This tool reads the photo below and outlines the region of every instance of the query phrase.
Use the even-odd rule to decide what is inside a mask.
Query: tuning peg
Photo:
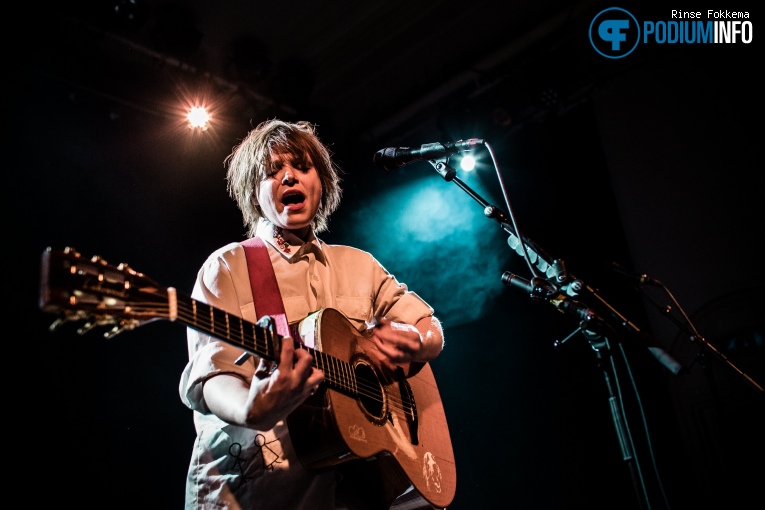
[[[77,250],[72,247],[67,247],[63,250],[65,254],[71,255],[76,258],[80,258],[82,256],[81,255]]]
[[[105,339],[109,339],[112,338],[123,331],[124,328],[123,328],[119,326],[115,326],[110,330],[108,331],[103,335]]]
[[[53,332],[65,324],[71,322],[82,320],[86,318],[86,314],[78,312],[66,311],[49,326],[49,331]]]
[[[115,325],[112,329],[105,333],[104,334],[104,338],[109,339],[113,337],[126,330],[131,330],[136,328],[139,322],[131,320],[132,321],[122,321],[119,325]]]
[[[119,264],[117,268],[121,271],[127,274],[141,276],[142,274],[135,270],[126,263],[125,264],[124,262]]]
[[[105,339],[110,339],[122,332],[126,329],[130,329],[123,326],[115,326],[110,330],[108,331],[103,335]]]
[[[77,334],[79,335],[83,335],[85,334],[97,326],[97,323],[93,322],[88,322],[85,324],[77,330]]]
[[[53,332],[63,325],[66,321],[66,319],[64,318],[58,318],[52,323],[51,324],[48,328],[50,332]]]

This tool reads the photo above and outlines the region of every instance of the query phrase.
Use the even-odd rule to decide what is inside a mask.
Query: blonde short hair
[[[243,221],[249,236],[254,236],[257,228],[258,220],[264,215],[257,201],[258,187],[267,176],[271,163],[271,158],[273,153],[288,154],[297,158],[310,157],[320,178],[322,186],[322,195],[318,211],[311,224],[316,233],[327,230],[330,215],[339,207],[342,192],[340,185],[340,170],[333,161],[329,149],[321,142],[316,133],[316,127],[309,122],[301,121],[294,123],[273,119],[261,123],[247,134],[240,144],[235,146],[231,154],[225,158],[224,165],[227,169],[227,189],[230,195],[236,202],[243,215]]]

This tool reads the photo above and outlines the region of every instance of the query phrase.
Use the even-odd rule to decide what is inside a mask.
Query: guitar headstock
[[[56,250],[48,248],[42,254],[39,306],[42,311],[59,314],[59,318],[51,325],[51,331],[66,322],[77,321],[86,321],[85,325],[77,331],[82,334],[98,326],[113,326],[104,336],[111,337],[122,331],[131,329],[157,319],[175,319],[175,289],[159,287],[154,281],[124,264],[114,266],[97,256],[87,259],[71,248]]]

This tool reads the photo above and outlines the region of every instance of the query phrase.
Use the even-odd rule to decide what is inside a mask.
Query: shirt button
[[[313,274],[312,278],[315,282],[316,281],[318,280],[318,276],[314,275]]]

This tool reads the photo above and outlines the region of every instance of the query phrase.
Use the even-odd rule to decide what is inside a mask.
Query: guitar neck
[[[265,317],[256,324],[172,290],[168,295],[170,303],[170,310],[175,310],[175,314],[170,314],[171,319],[201,332],[208,334],[245,351],[271,361],[278,362],[280,357],[282,336],[277,333],[272,321]],[[332,388],[352,397],[356,396],[357,388],[354,371],[349,363],[310,347],[294,339],[294,348],[305,350],[312,356],[312,365],[325,373],[325,383]]]
[[[41,280],[39,302],[41,310],[62,314],[51,328],[72,320],[88,320],[85,330],[96,325],[114,325],[113,329],[105,334],[107,338],[152,321],[161,319],[180,322],[191,328],[208,334],[258,357],[279,363],[282,337],[276,331],[273,319],[264,317],[257,323],[253,323],[180,293],[175,288],[160,286],[150,278],[125,264],[111,265],[100,257],[84,258],[73,248],[58,250],[49,248],[43,252],[41,263]],[[355,375],[349,363],[306,346],[295,337],[295,348],[309,351],[314,366],[324,372],[326,384],[336,390],[351,396],[356,394]]]
[[[263,320],[256,324],[248,321],[185,295],[174,292],[168,292],[171,312],[170,319],[179,322],[198,331],[208,334],[234,346],[241,348],[247,352],[271,361],[279,361],[280,343],[283,337],[269,328],[267,320]]]

